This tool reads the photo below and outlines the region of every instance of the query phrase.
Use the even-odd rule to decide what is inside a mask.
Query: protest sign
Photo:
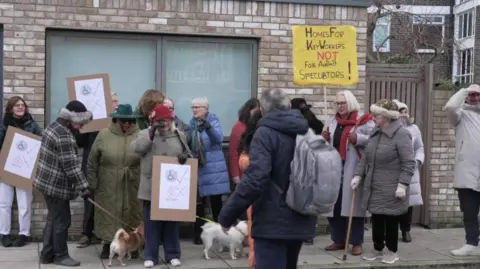
[[[156,220],[175,221],[194,222],[196,219],[196,214],[198,163],[197,159],[188,159],[186,163],[182,165],[178,163],[177,157],[153,156],[152,183],[151,206],[151,219]]]
[[[0,162],[1,166],[0,175],[0,181],[19,188],[28,190],[32,189],[32,182],[35,175],[37,162],[41,145],[41,137],[11,126],[9,126],[7,130],[1,152],[0,153]]]
[[[107,127],[110,120],[109,116],[113,111],[111,97],[111,92],[109,75],[105,73],[103,74],[97,74],[67,78],[67,83],[70,101],[77,100],[81,102],[86,106],[87,110],[91,111],[93,115],[93,120],[84,126],[80,131],[82,133],[95,132]]]
[[[356,29],[352,26],[292,26],[293,38],[293,58],[294,84],[302,86],[327,85],[335,85],[340,86],[353,85],[357,83],[359,78],[357,63]]]

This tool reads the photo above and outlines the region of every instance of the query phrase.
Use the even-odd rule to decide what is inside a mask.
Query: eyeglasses
[[[345,102],[336,102],[334,103],[338,106],[344,106],[348,104]]]
[[[192,110],[197,110],[203,108],[205,108],[205,106],[192,106],[192,108],[191,106]]]
[[[15,104],[14,107],[17,108],[22,108],[26,107],[25,104]]]
[[[170,111],[174,111],[174,107],[171,107],[167,106],[167,107]]]
[[[136,120],[134,119],[119,119],[119,122],[122,124],[135,124],[136,122]]]

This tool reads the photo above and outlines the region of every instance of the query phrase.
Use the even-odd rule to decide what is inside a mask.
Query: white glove
[[[351,181],[351,186],[352,190],[355,190],[359,185],[361,181],[361,177],[359,176],[354,176],[352,180]]]
[[[403,200],[406,196],[406,190],[407,186],[404,185],[399,183],[397,186],[397,188],[395,193],[395,197]]]

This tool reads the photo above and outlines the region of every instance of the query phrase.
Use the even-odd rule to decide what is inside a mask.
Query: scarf
[[[361,118],[357,120],[358,115],[358,111],[354,111],[349,115],[348,119],[343,119],[337,112],[336,119],[338,124],[344,126],[344,129],[341,136],[340,143],[340,153],[342,160],[346,160],[347,149],[348,143],[348,133],[355,131],[356,127],[360,126],[373,119],[372,115],[366,112]],[[356,147],[357,154],[360,160],[361,156],[360,150]]]

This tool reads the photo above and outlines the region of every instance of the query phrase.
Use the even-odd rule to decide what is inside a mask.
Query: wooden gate
[[[381,99],[396,99],[406,104],[409,108],[410,116],[414,118],[415,122],[422,133],[425,151],[425,161],[420,172],[421,176],[422,195],[424,202],[424,206],[415,208],[413,216],[413,223],[429,226],[429,209],[430,179],[430,172],[428,168],[430,165],[430,151],[432,139],[432,120],[431,122],[432,104],[433,74],[433,65],[389,64],[384,64],[368,63],[366,67],[366,77],[365,106],[366,110],[372,104]]]

